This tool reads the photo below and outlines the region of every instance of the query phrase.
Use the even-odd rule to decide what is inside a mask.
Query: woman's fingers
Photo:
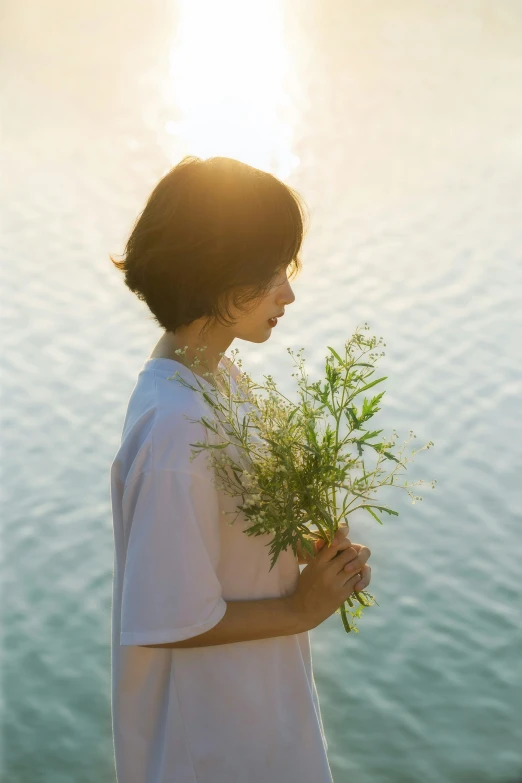
[[[351,542],[348,537],[344,537],[339,541],[335,542],[335,539],[330,546],[326,545],[322,547],[317,556],[317,559],[322,562],[326,563],[334,559],[338,554],[351,546]]]
[[[339,563],[340,567],[339,571],[342,571],[349,576],[360,571],[367,561],[371,553],[370,549],[362,545],[358,552],[355,547],[351,546],[349,550],[339,555]]]
[[[348,578],[352,578],[354,573],[361,572],[361,584],[365,575],[369,582],[371,570],[367,571],[363,569],[371,553],[370,549],[364,545],[352,543],[348,536],[348,526],[342,523],[337,530],[330,546],[327,546],[325,541],[321,539],[315,541],[315,546],[316,552],[315,559],[325,564],[335,565],[336,569],[339,573],[346,573]]]
[[[327,562],[331,560],[344,550],[351,546],[351,541],[348,535],[348,527],[345,525],[340,525],[335,533],[330,546],[326,546],[326,541],[319,551],[323,551],[321,559],[322,561]]]
[[[360,573],[362,578],[355,584],[354,589],[359,592],[363,590],[370,584],[371,578],[371,566],[365,564],[361,569]]]

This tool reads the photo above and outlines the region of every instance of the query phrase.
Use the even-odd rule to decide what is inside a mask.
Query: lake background
[[[273,172],[299,190],[311,208],[311,224],[302,253],[303,271],[292,284],[296,298],[266,344],[233,343],[253,377],[271,372],[282,390],[292,392],[292,364],[285,347],[302,348],[310,376],[320,377],[328,344],[338,348],[364,320],[387,345],[378,365],[386,393],[374,424],[407,439],[412,428],[416,447],[435,441],[409,468],[407,480],[438,480],[414,506],[405,491],[381,497],[401,513],[379,525],[368,515],[352,518],[352,538],[372,548],[372,592],[379,602],[359,622],[360,633],[346,635],[336,614],[311,632],[314,668],[335,783],[513,783],[522,779],[522,581],[520,576],[522,483],[522,3],[512,0],[405,0],[232,3],[92,0],[85,4],[5,0],[1,9],[2,185],[3,229],[0,236],[2,287],[2,781],[9,783],[113,783],[114,779],[110,710],[110,626],[113,550],[108,471],[119,444],[127,403],[138,373],[160,335],[145,307],[126,288],[107,255],[120,253],[134,221],[159,178],[186,154],[232,156]]]

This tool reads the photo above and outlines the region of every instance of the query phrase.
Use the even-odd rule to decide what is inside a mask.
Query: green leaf
[[[314,556],[315,552],[315,549],[310,541],[307,537],[300,537],[299,540],[300,541],[302,550],[306,552],[311,556]]]
[[[288,418],[287,422],[290,423],[294,415],[297,413],[298,409],[299,408],[294,408],[291,412]]]
[[[382,520],[379,519],[377,515],[373,512],[369,506],[363,506],[366,511],[371,514],[378,523],[382,525],[383,524]]]
[[[328,346],[327,347],[337,359],[338,360],[340,364],[345,364],[339,355],[332,347]]]
[[[381,430],[369,432],[366,432],[364,436],[363,436],[358,440],[364,441],[379,434],[384,430],[382,428]],[[367,444],[370,445],[372,444]]]
[[[210,424],[206,418],[206,417],[202,416],[201,420],[205,427],[206,427],[211,430],[215,433],[218,434],[218,433],[217,429]]]
[[[356,391],[356,392],[355,396],[359,394],[377,384],[387,379],[388,377],[389,376],[385,376],[381,378],[371,382],[360,389]]]
[[[386,392],[387,391],[383,391],[371,399],[371,404],[372,408],[375,407],[380,400]]]
[[[235,477],[238,484],[241,485],[242,483],[240,478],[236,470],[232,467],[231,469]]]
[[[371,508],[375,508],[380,511],[386,511],[388,514],[398,516],[398,512],[388,508],[388,507],[381,506],[374,504],[363,504],[358,508],[363,508],[367,509]]]
[[[383,443],[381,442],[379,443],[368,443],[364,444],[366,445],[373,448],[380,453],[381,453],[383,445]]]
[[[297,443],[296,445],[300,448],[302,448],[310,452],[315,456],[317,456],[320,452],[319,448],[314,448],[304,443]]]
[[[390,509],[387,507],[378,506],[374,506],[372,507],[376,508],[381,511],[384,511],[390,515],[393,515],[398,516],[399,514],[397,511]]]
[[[355,413],[356,409],[353,405],[352,407],[346,408],[345,411],[345,415],[350,417],[356,429],[360,429],[360,423]]]
[[[370,417],[371,417],[372,413],[372,407],[367,398],[365,397],[363,402],[362,411],[362,419],[365,420]]]

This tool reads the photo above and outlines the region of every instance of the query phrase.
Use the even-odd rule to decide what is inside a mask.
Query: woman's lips
[[[268,322],[273,328],[276,324],[277,326],[277,318],[270,318],[272,319],[268,319]]]

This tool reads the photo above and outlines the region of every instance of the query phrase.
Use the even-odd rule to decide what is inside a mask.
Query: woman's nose
[[[287,281],[286,285],[281,293],[281,298],[280,296],[281,301],[287,304],[291,304],[295,299],[295,295],[288,280]]]

